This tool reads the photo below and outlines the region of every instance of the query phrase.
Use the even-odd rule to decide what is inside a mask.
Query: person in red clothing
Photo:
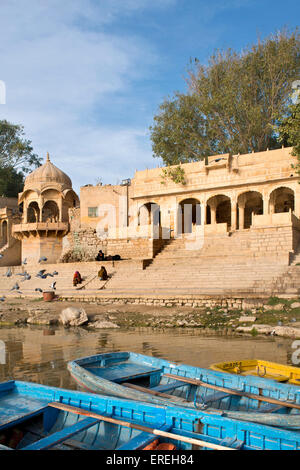
[[[82,279],[80,274],[77,270],[74,274],[73,279],[73,286],[77,286],[76,285],[81,283],[82,281]]]

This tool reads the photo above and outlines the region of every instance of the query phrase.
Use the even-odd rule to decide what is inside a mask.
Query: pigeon
[[[35,291],[43,293],[41,292],[43,292],[41,288],[35,288]]]
[[[56,287],[56,282],[53,282],[50,286],[50,288],[55,290],[56,289],[55,285]]]
[[[53,276],[58,275],[58,272],[56,271],[55,270],[52,274]]]
[[[39,263],[43,261],[47,261],[47,258],[43,256],[39,259],[38,263],[39,261]]]
[[[3,254],[0,254],[0,259],[3,258]]]
[[[27,259],[26,257],[23,261],[23,264],[26,265],[27,263]]]
[[[24,276],[24,278],[23,282],[27,280],[30,280],[31,278],[31,277],[27,272]]]
[[[43,276],[46,270],[40,270],[36,275],[36,277],[40,277]]]
[[[45,279],[47,276],[45,273],[46,270],[41,270],[37,273],[36,277],[41,277],[39,278]]]
[[[0,299],[1,302],[5,301],[5,296],[2,296]]]
[[[12,276],[12,272],[10,268],[9,268],[6,274],[6,277],[11,277]]]
[[[11,292],[13,290],[17,290],[18,292],[19,288],[19,285],[17,283],[12,287]]]

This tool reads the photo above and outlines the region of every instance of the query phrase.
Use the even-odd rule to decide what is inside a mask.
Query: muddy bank
[[[62,323],[61,316],[62,311],[69,307],[84,310],[87,320],[82,322],[82,327],[95,330],[109,328],[151,327],[152,328],[198,328],[205,332],[216,332],[229,335],[245,335],[256,336],[262,334],[296,338],[300,338],[300,299],[280,299],[272,296],[263,306],[244,310],[219,307],[207,308],[196,308],[181,306],[159,307],[151,305],[144,305],[122,304],[115,306],[92,302],[63,301],[58,299],[51,302],[46,302],[41,299],[6,299],[0,306],[0,326],[23,325],[56,325]]]

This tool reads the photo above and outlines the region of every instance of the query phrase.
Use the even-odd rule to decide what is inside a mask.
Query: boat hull
[[[67,390],[19,381],[0,383],[0,420],[1,450],[47,450],[51,449],[122,450],[142,450],[159,437],[162,443],[168,442],[180,450],[218,448],[252,450],[300,450],[300,433],[257,424],[230,419],[216,414],[210,414],[204,411],[188,409],[172,406],[158,406],[153,404],[120,399],[81,392]],[[191,439],[202,442],[201,447],[190,444]],[[164,438],[165,433],[173,438]]]
[[[218,363],[210,365],[210,369],[217,371],[245,375],[245,376],[252,375],[263,378],[270,379],[280,382],[294,384],[300,386],[300,368],[262,360],[243,360],[239,361],[235,361]]]
[[[143,401],[159,405],[171,405],[195,409],[220,410],[223,414],[240,419],[251,419],[257,422],[271,424],[288,428],[299,429],[300,425],[300,389],[292,385],[279,383],[272,380],[231,374],[179,364],[171,363],[165,360],[128,352],[120,352],[116,353],[107,353],[71,361],[68,365],[68,369],[78,385],[91,392],[134,400]],[[241,392],[241,396],[228,393],[217,393],[204,385],[207,384]],[[186,378],[196,378],[206,384],[194,386],[184,382]],[[243,396],[246,393],[266,397],[265,402]],[[284,406],[288,400],[299,404],[299,409],[294,409]],[[284,405],[277,407],[267,402],[274,399]],[[177,380],[166,378],[167,373],[176,376]],[[147,382],[147,386],[136,385],[143,383]]]

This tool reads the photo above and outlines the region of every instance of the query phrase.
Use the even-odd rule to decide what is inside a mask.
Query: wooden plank
[[[122,426],[140,430],[144,432],[152,433],[152,434],[184,442],[201,447],[211,448],[215,450],[234,450],[232,448],[215,444],[202,440],[191,438],[186,437],[157,429],[151,428],[147,426],[134,423],[114,418],[110,416],[97,414],[91,411],[80,408],[75,407],[58,402],[50,402],[49,406],[73,413],[101,420]]]
[[[164,393],[170,390],[174,390],[183,386],[187,386],[187,384],[183,382],[182,383],[175,381],[165,384],[156,386],[151,389],[153,390]]]
[[[155,390],[129,383],[123,383],[122,385],[126,386],[126,387],[134,389],[142,392],[147,393],[151,395],[158,396],[164,398],[170,399],[170,400],[182,403],[187,402],[187,400],[181,398],[176,396],[167,394],[165,393],[159,392]]]
[[[177,380],[183,381],[187,383],[196,385],[228,393],[232,395],[240,396],[245,397],[256,400],[270,403],[280,405],[291,408],[300,409],[300,404],[295,403],[286,401],[284,402],[280,400],[274,399],[270,397],[263,396],[231,389],[215,385],[209,384],[200,380],[169,374],[164,374],[164,376]]]
[[[65,441],[70,438],[76,434],[85,430],[93,426],[99,422],[99,420],[94,418],[89,417],[61,430],[43,438],[38,441],[23,448],[20,450],[46,450],[52,447]]]

